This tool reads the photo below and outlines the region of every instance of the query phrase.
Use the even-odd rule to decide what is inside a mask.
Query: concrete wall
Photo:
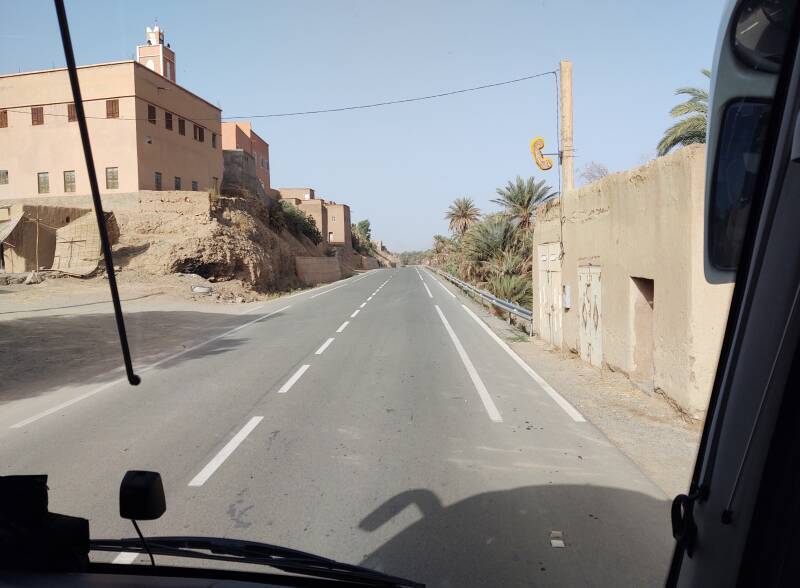
[[[223,191],[234,190],[244,190],[265,200],[276,200],[275,190],[265,191],[257,176],[256,163],[253,156],[241,149],[233,150],[223,149],[224,168],[222,186]]]
[[[730,284],[714,285],[706,283],[703,273],[703,221],[705,158],[705,146],[692,146],[652,161],[637,169],[608,176],[594,183],[564,194],[563,200],[554,200],[538,210],[533,246],[560,241],[559,217],[563,217],[563,257],[561,261],[561,284],[570,291],[572,307],[562,311],[563,346],[577,352],[580,348],[580,298],[578,272],[579,266],[599,266],[601,273],[601,333],[603,366],[641,378],[642,349],[643,327],[636,309],[642,306],[638,285],[653,280],[652,320],[652,386],[672,399],[686,412],[694,416],[702,415],[707,405],[732,292]],[[539,256],[534,252],[533,291],[539,293]],[[541,332],[539,313],[534,311],[534,325]]]
[[[375,257],[369,256],[361,256],[361,267],[364,269],[377,269],[379,266],[379,262]]]
[[[220,131],[220,109],[133,61],[79,67],[78,71],[101,193],[125,193],[154,188],[154,171],[161,171],[163,189],[173,189],[175,176],[181,177],[183,189],[190,189],[192,180],[198,181],[198,190],[208,190],[215,178],[222,179],[222,155]],[[0,109],[7,110],[9,127],[0,129],[0,168],[8,171],[9,183],[0,187],[0,199],[38,197],[37,173],[49,173],[50,196],[65,196],[63,171],[76,171],[75,194],[90,193],[77,122],[68,121],[67,113],[72,97],[66,69],[44,71],[0,76]],[[106,189],[105,171],[109,166],[118,168],[118,189]],[[106,118],[106,102],[110,99],[119,100],[119,118]],[[193,120],[206,128],[205,142],[193,141],[192,129]],[[31,106],[44,108],[44,125],[32,125]],[[156,106],[157,120],[155,126],[147,121],[147,104]],[[165,128],[165,111],[173,112],[173,131]],[[178,135],[178,118],[186,119],[186,136]],[[218,135],[217,149],[212,147],[212,132]]]
[[[342,275],[340,261],[335,257],[295,257],[296,267],[298,277],[302,283],[309,286],[313,285],[333,282],[341,279]]]

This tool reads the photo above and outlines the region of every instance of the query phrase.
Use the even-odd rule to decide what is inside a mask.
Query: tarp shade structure
[[[0,242],[4,242],[8,239],[22,219],[24,215],[21,213],[4,222],[0,223]]]

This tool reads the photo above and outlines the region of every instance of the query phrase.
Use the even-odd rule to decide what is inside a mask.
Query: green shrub
[[[530,276],[524,274],[522,275],[499,275],[491,277],[486,283],[487,289],[497,297],[527,308],[531,308],[532,298],[532,284]]]
[[[313,217],[307,216],[304,212],[288,202],[281,201],[282,211],[286,228],[294,235],[298,237],[303,234],[315,244],[321,243],[323,239]]]
[[[283,207],[277,202],[270,205],[268,209],[268,224],[270,228],[279,233],[283,231],[287,226]]]

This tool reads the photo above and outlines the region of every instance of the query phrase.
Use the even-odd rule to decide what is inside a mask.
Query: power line
[[[548,71],[509,80],[429,95],[410,98],[396,99],[367,104],[293,112],[231,116],[223,116],[220,120],[267,118],[290,117],[311,115],[358,110],[429,100],[507,85],[514,84],[549,75],[556,75],[556,71]],[[116,120],[151,120],[146,117],[141,118],[118,116]],[[218,120],[215,118],[192,118],[186,117],[189,121]],[[7,111],[28,115],[28,111],[9,109]],[[44,116],[52,116],[65,117],[69,114],[48,113]],[[108,117],[96,116],[86,116],[87,119],[105,119]]]
[[[411,98],[391,100],[382,102],[361,105],[305,111],[273,114],[244,116],[239,118],[264,118],[281,117],[298,116],[365,109],[434,99],[463,93],[481,90],[495,87],[517,83],[551,74],[555,74],[555,71],[549,71],[510,80],[446,92],[424,96]]]

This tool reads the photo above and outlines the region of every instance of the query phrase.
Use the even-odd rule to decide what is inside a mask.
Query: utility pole
[[[562,191],[572,190],[574,186],[574,160],[573,137],[573,112],[572,89],[572,62],[567,60],[561,60],[559,64],[560,94],[560,110],[559,114],[560,120],[560,143],[559,148],[561,160],[562,186]]]
[[[35,255],[35,271],[38,272],[40,267],[39,260],[39,244],[40,226],[40,222],[39,207],[37,204],[36,209],[36,219],[35,217],[36,225],[36,229],[35,248],[36,246]]]

